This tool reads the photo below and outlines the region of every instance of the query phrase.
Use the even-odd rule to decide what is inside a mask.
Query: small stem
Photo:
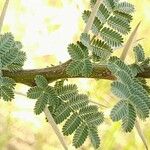
[[[138,134],[143,142],[146,149],[147,150],[148,150],[148,146],[145,138],[139,123],[136,119],[135,125],[136,129],[138,133]]]
[[[48,120],[49,123],[52,127],[54,131],[62,145],[65,150],[68,150],[67,146],[65,142],[64,138],[59,130],[59,127],[58,129],[57,125],[54,120],[47,106],[46,106],[44,110],[45,115]],[[14,91],[14,93],[22,96],[27,97],[27,95],[21,92]]]
[[[64,138],[60,132],[58,127],[57,126],[57,125],[54,120],[50,112],[49,111],[48,107],[45,107],[44,111],[46,118],[47,116],[48,121],[52,127],[54,131],[58,138],[65,150],[68,150],[67,146],[65,142]]]
[[[97,102],[96,102],[89,100],[89,102],[97,105],[100,107],[108,108],[108,107],[104,105]]]
[[[88,33],[91,28],[93,23],[98,10],[100,5],[102,2],[102,0],[97,0],[97,1],[93,8],[90,16],[87,22],[86,26],[84,30],[84,33]]]
[[[120,57],[121,60],[124,61],[127,55],[127,54],[133,43],[136,35],[139,27],[141,23],[142,22],[139,22],[131,34],[127,42],[124,47],[123,51]]]
[[[2,29],[2,28],[4,20],[6,13],[9,2],[9,0],[6,0],[1,14],[0,19],[0,34]]]

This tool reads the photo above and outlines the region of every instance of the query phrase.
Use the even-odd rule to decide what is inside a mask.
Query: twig
[[[120,59],[124,61],[131,46],[134,41],[136,34],[141,23],[142,22],[139,22],[131,34],[127,42],[124,47],[123,51],[120,57]]]
[[[2,29],[2,28],[4,20],[6,13],[9,2],[9,0],[6,0],[1,14],[0,19],[0,34]]]
[[[89,102],[97,105],[101,107],[108,108],[108,107],[104,105],[97,102],[95,102],[91,100],[89,100]]]
[[[65,142],[64,138],[60,131],[59,132],[59,127],[58,129],[57,125],[54,120],[50,112],[49,111],[48,107],[46,106],[44,110],[45,115],[48,120],[49,123],[52,127],[54,131],[62,145],[65,150],[68,150],[67,145]],[[27,97],[27,95],[21,92],[15,91],[14,92],[14,93],[22,96]]]
[[[84,30],[84,33],[88,33],[91,28],[93,23],[98,10],[100,5],[102,2],[102,0],[97,0],[97,1],[93,8],[90,16],[86,24],[86,26]]]
[[[50,112],[49,111],[48,107],[45,107],[44,111],[45,115],[47,118],[49,123],[52,127],[54,131],[58,138],[65,150],[68,150],[67,146],[65,142],[64,138],[59,130],[59,129],[52,116]]]
[[[138,133],[138,134],[142,140],[146,149],[147,150],[148,150],[148,146],[145,138],[139,123],[136,119],[135,125],[136,129]]]

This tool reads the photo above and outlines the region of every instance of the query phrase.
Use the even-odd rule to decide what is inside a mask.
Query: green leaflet
[[[103,24],[107,22],[108,17],[110,16],[110,13],[107,9],[104,4],[101,4],[98,11],[97,16],[97,17],[99,20],[99,21],[103,23]]]
[[[0,77],[0,98],[3,98],[4,101],[12,101],[10,100],[14,99],[14,94],[13,89],[14,91],[15,81],[13,79],[6,77]]]
[[[38,99],[36,102],[34,109],[35,114],[37,114],[37,115],[41,113],[42,113],[42,112],[47,104],[48,102],[48,95],[44,94],[42,94]]]
[[[68,105],[74,110],[76,110],[80,108],[85,107],[88,103],[88,96],[83,94],[79,94],[74,96],[67,102],[67,106]]]
[[[92,70],[92,64],[90,60],[89,61],[88,50],[82,43],[79,43],[75,45],[73,44],[69,45],[68,50],[69,53],[72,59],[72,61],[67,68],[66,72],[71,76],[77,76],[81,74],[84,76],[89,76],[91,74]],[[84,38],[82,33],[81,39],[84,44],[85,44],[86,39],[85,38],[84,40],[85,36],[84,34]],[[87,46],[87,43],[86,44]]]
[[[135,58],[136,62],[143,62],[145,60],[145,56],[144,51],[141,45],[139,43],[137,46],[133,48],[134,54],[135,54]]]
[[[27,95],[28,98],[35,99],[39,98],[43,92],[43,89],[36,86],[37,87],[34,87],[28,90]]]
[[[130,30],[131,29],[129,24],[125,21],[122,19],[115,16],[111,16],[108,20],[108,24],[115,30],[123,34],[128,34],[128,33]]]
[[[132,15],[129,14],[125,12],[115,11],[113,12],[116,17],[119,18],[125,22],[130,23],[131,22],[133,18]]]
[[[60,98],[61,100],[65,101],[70,99],[75,95],[77,94],[78,90],[77,91],[77,86],[75,84],[71,84],[69,85],[64,85],[63,87],[63,85],[59,87],[56,88],[57,94]]]
[[[48,87],[48,83],[46,79],[46,78],[40,75],[37,75],[35,79],[35,84],[36,82],[37,86],[30,88],[27,93],[27,97],[31,98],[32,99],[37,99],[34,110],[36,114],[38,114],[42,113],[42,112],[47,104],[54,105],[54,106],[58,104],[56,103],[59,103],[59,100],[57,96],[53,87],[49,86]]]
[[[122,119],[122,127],[125,132],[131,132],[134,126],[136,117],[136,113],[132,105],[130,104],[129,103],[127,108],[129,109],[126,109],[126,113]]]
[[[68,50],[69,54],[73,60],[78,61],[82,60],[83,59],[88,58],[88,51],[86,48],[82,49],[79,45],[71,44],[68,46]]]
[[[140,118],[144,120],[145,118],[149,117],[149,109],[146,103],[142,100],[136,95],[132,95],[132,97],[131,95],[129,99],[132,105],[133,105],[137,112],[137,114],[139,117]]]
[[[94,145],[92,146],[96,149],[99,147],[100,143],[100,139],[98,135],[98,132],[97,127],[96,129],[93,125],[92,127],[89,127],[88,134],[92,144]]]
[[[107,8],[109,11],[113,11],[116,5],[116,1],[114,0],[104,0],[104,3]]]
[[[79,114],[74,113],[66,122],[64,126],[63,127],[62,131],[64,135],[68,135],[73,133],[77,128],[79,125],[81,121],[78,115]]]
[[[113,47],[117,47],[122,45],[123,41],[123,39],[120,34],[115,31],[112,30],[112,29],[105,27],[101,30],[100,35],[107,44]]]
[[[41,76],[42,75],[37,75],[35,79],[35,81],[36,85],[40,88],[44,88],[48,86],[48,83],[45,77]]]
[[[107,60],[110,56],[112,52],[111,46],[110,48],[106,43],[105,43],[102,41],[98,40],[94,40],[91,44],[91,49],[94,55],[98,57],[99,59],[98,60],[102,62],[107,61]]]
[[[6,101],[12,101],[10,100],[14,99],[14,90],[13,92],[15,85],[15,81],[12,79],[7,77],[3,77],[2,69],[3,70],[14,71],[22,69],[23,64],[26,59],[26,56],[24,52],[22,50],[21,52],[22,44],[19,42],[14,40],[14,38],[12,34],[10,33],[6,33],[2,35],[0,35],[0,73],[0,98],[4,98],[2,99]]]
[[[82,118],[86,118],[87,115],[88,117],[88,115],[96,113],[98,111],[98,107],[94,105],[90,105],[88,106],[87,106],[83,108],[80,109],[79,113],[81,117]]]
[[[65,118],[66,120],[69,115],[70,115],[71,111],[71,108],[65,104],[61,104],[56,110],[54,118],[56,123],[59,124],[65,120]]]
[[[110,116],[113,121],[117,121],[121,120],[124,116],[126,116],[128,108],[128,104],[126,100],[122,100],[120,101],[115,105],[111,111],[111,112]]]
[[[150,93],[150,88],[147,84],[147,83],[146,79],[142,78],[137,78],[138,81],[141,86],[146,90],[149,95]]]
[[[130,91],[129,91],[127,86],[124,84],[120,82],[116,81],[112,83],[111,86],[111,90],[113,94],[122,99],[127,99],[130,95]]]
[[[85,122],[86,120],[87,124],[96,126],[100,125],[103,121],[104,120],[104,116],[103,113],[99,112],[91,114],[90,114],[86,117],[85,118]]]
[[[88,135],[88,132],[87,127],[84,123],[80,125],[75,132],[73,139],[73,145],[77,148],[81,146],[84,142],[86,139]]]
[[[115,5],[115,10],[125,13],[128,13],[129,14],[134,12],[134,6],[131,4],[127,2],[120,2],[122,3],[117,3],[116,7]]]
[[[4,35],[0,35],[0,54],[3,55],[7,52],[10,50],[8,49],[11,49],[13,47],[14,43],[14,38],[11,33],[5,33]]]

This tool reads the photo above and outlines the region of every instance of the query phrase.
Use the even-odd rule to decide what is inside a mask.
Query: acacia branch
[[[75,76],[70,76],[66,73],[66,69],[69,64],[72,61],[70,60],[60,65],[52,67],[40,69],[26,70],[22,70],[14,72],[7,71],[3,71],[3,76],[12,78],[13,79],[17,82],[15,83],[21,83],[26,85],[33,86],[35,85],[34,79],[36,75],[43,75],[47,79],[49,83],[55,81],[59,79],[72,78],[90,78],[103,79],[112,80],[116,79],[114,75],[112,75],[112,74],[106,66],[98,65],[93,67],[93,70],[90,76],[89,77],[85,77],[81,75]],[[150,67],[148,67],[143,70],[146,70],[142,72],[137,75],[138,77],[149,78],[150,78]]]

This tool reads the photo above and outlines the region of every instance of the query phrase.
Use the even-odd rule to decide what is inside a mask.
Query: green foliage
[[[117,78],[118,80],[113,82],[111,85],[112,92],[117,96],[122,99],[122,100],[115,105],[111,112],[111,115],[110,115],[113,121],[117,121],[121,119],[122,119],[123,124],[122,125],[123,129],[127,132],[130,132],[134,126],[136,116],[143,120],[149,117],[150,102],[150,98],[148,93],[139,81],[140,80],[137,80],[132,72],[131,68],[128,66],[118,58],[116,57],[111,57],[108,63],[108,67],[113,73]]]
[[[125,20],[118,18],[120,17],[112,16],[108,19],[108,24],[115,30],[116,30],[121,33],[123,34],[127,34],[130,30],[130,26],[129,26],[128,22],[124,21]]]
[[[67,136],[73,134],[74,134],[73,139],[73,145],[77,148],[81,146],[89,135],[90,138],[92,143],[97,149],[100,143],[100,140],[97,133],[97,127],[103,122],[104,118],[103,113],[99,112],[97,106],[93,105],[89,105],[89,99],[87,95],[78,93],[77,86],[73,84],[64,85],[64,81],[57,81],[54,86],[54,87],[48,85],[46,78],[40,75],[37,75],[35,79],[36,86],[29,89],[27,93],[27,96],[32,99],[37,99],[34,109],[34,110],[36,114],[40,114],[44,109],[47,105],[56,123],[59,124],[65,121],[65,123],[63,126],[62,130],[63,134]],[[75,56],[72,52],[74,58],[78,58],[78,57],[75,53]]]
[[[100,6],[97,13],[93,23],[91,29],[93,33],[93,37],[91,38],[89,37],[91,36],[86,33],[82,33],[80,37],[80,42],[77,42],[77,44],[70,44],[68,47],[68,51],[71,57],[72,61],[68,67],[67,68],[67,73],[71,76],[76,76],[81,75],[87,77],[92,73],[92,67],[91,58],[94,62],[105,63],[106,63],[109,58],[111,54],[113,49],[122,45],[123,41],[123,39],[122,34],[126,35],[130,30],[130,23],[132,19],[132,17],[130,13],[133,11],[133,6],[130,4],[125,2],[121,3],[117,1],[111,0],[105,0]],[[85,10],[82,17],[86,24],[91,13],[91,11],[87,10]],[[96,0],[91,0],[91,7],[93,7],[96,2]],[[97,36],[99,36],[103,39],[98,39],[100,38]],[[96,40],[94,39],[97,38]]]
[[[20,50],[22,47],[21,43],[17,41],[15,41],[13,35],[10,33],[5,33],[5,34],[0,36],[0,70],[7,70],[14,71],[22,69],[22,67],[24,63],[25,59],[26,61],[26,56],[24,52]]]
[[[97,56],[99,61],[104,62],[107,60],[108,60],[109,56],[111,55],[112,51],[111,46],[110,48],[107,44],[100,40],[93,40],[93,42],[91,44],[91,49],[94,56]]]
[[[122,44],[123,40],[120,34],[119,34],[115,31],[112,30],[112,29],[105,27],[101,30],[100,36],[104,39],[103,40],[107,42],[107,44],[108,44],[115,47],[120,46]]]
[[[35,81],[36,85],[40,88],[44,88],[48,86],[48,82],[47,82],[46,78],[42,77],[44,76],[38,75],[37,75],[35,79]]]
[[[68,47],[68,51],[71,57],[72,61],[67,68],[66,72],[71,76],[77,76],[81,75],[85,77],[87,77],[91,75],[92,71],[92,61],[102,64],[106,63],[109,58],[111,54],[113,49],[122,45],[123,41],[123,37],[122,36],[127,34],[130,30],[130,23],[132,19],[132,17],[131,13],[134,9],[132,5],[126,2],[121,2],[114,0],[104,0],[100,5],[91,28],[93,34],[92,35],[92,39],[89,34],[85,33],[82,33],[80,37],[80,42],[77,42],[77,44],[70,44]],[[90,10],[84,10],[82,17],[86,24],[90,16],[91,12]],[[92,9],[96,2],[96,0],[91,0],[91,8],[92,6]],[[98,39],[100,35],[101,39]]]
[[[125,132],[131,132],[134,126],[136,117],[136,113],[134,107],[130,104],[128,104],[128,106],[126,110],[126,112],[123,118],[122,119],[122,127]]]
[[[65,101],[71,98],[75,95],[77,94],[78,90],[77,91],[77,86],[74,84],[70,84],[66,85],[63,86],[62,84],[62,86],[60,85],[56,87],[55,85],[55,89],[57,93],[57,94],[61,100]],[[57,82],[56,83],[57,85]]]
[[[115,10],[125,13],[128,13],[129,14],[134,12],[134,6],[131,4],[127,2],[119,2],[121,3],[117,3],[116,7],[115,5]]]
[[[128,104],[126,100],[122,100],[118,102],[113,108],[111,112],[110,116],[113,121],[118,121],[122,119],[126,114],[126,112],[128,108]]]
[[[90,60],[89,61],[88,51],[87,47],[84,46],[80,43],[76,44],[77,45],[73,44],[70,44],[68,47],[68,51],[72,59],[72,61],[67,68],[67,73],[71,76],[77,76],[81,74],[84,76],[89,76],[91,74],[92,70],[92,64]],[[88,43],[85,43],[85,39],[83,39],[87,37],[81,37],[82,40],[84,44],[86,44]]]
[[[135,58],[136,62],[143,62],[145,60],[145,56],[144,51],[141,45],[139,43],[137,46],[133,48],[133,50],[135,54]]]
[[[69,135],[73,133],[75,131],[79,125],[81,121],[81,120],[77,113],[72,114],[74,115],[70,115],[72,116],[68,119],[63,127],[62,131],[64,134],[65,135]]]
[[[14,92],[13,92],[15,84],[15,81],[10,78],[6,77],[0,77],[0,98],[3,98],[4,101],[11,101],[14,97]]]
[[[140,44],[133,48],[135,59],[135,64],[127,65],[118,58],[114,56],[110,57],[113,52],[113,50],[123,45],[123,36],[128,34],[130,30],[130,23],[132,20],[132,14],[134,11],[133,5],[127,2],[121,2],[118,0],[103,0],[99,7],[93,23],[92,25],[90,34],[86,33],[82,33],[80,37],[80,41],[77,41],[76,44],[70,44],[68,47],[68,52],[71,58],[70,63],[65,71],[68,75],[76,77],[80,76],[89,77],[92,73],[94,64],[107,65],[108,68],[117,79],[117,80],[111,83],[111,92],[121,100],[112,108],[110,116],[113,121],[122,121],[122,127],[125,132],[131,132],[135,125],[136,117],[138,117],[142,120],[149,118],[150,106],[150,88],[147,84],[145,79],[136,77],[138,73],[144,71],[145,67],[150,66],[150,58],[145,58],[144,50]],[[64,122],[62,129],[63,134],[66,136],[73,134],[73,144],[77,149],[84,143],[88,135],[95,149],[99,148],[100,140],[98,133],[98,127],[104,120],[103,113],[98,111],[98,107],[94,105],[89,105],[89,97],[85,94],[80,94],[75,84],[64,85],[65,79],[56,82],[54,86],[50,86],[46,78],[38,74],[35,78],[35,86],[29,89],[27,93],[27,98],[36,99],[34,110],[36,114],[42,113],[47,106],[54,119],[57,124]],[[21,51],[22,45],[20,42],[16,41],[11,33],[0,35],[0,98],[6,101],[11,101],[14,97],[14,91],[15,81],[7,77],[3,77],[3,70],[12,71],[21,70],[26,59],[25,52]],[[91,14],[91,10],[85,10],[82,17],[86,24]],[[93,8],[97,0],[91,0],[91,8]]]
[[[30,88],[27,93],[27,97],[31,98],[32,99],[37,99],[35,106],[34,111],[36,114],[40,114],[44,109],[45,107],[48,103],[52,105],[53,104],[54,106],[57,105],[57,104],[59,100],[57,97],[57,96],[53,87],[49,86],[47,81],[43,76],[39,75],[37,75],[35,79],[35,81],[37,85],[37,86]]]
[[[94,21],[92,28],[93,33],[96,34],[100,34],[101,37],[102,31],[103,30],[104,34],[108,34],[107,31],[102,29],[104,28],[105,28],[105,24],[109,26],[108,30],[112,32],[109,36],[109,41],[113,41],[113,38],[116,35],[121,33],[122,34],[127,34],[130,30],[130,23],[132,19],[131,13],[134,11],[134,8],[132,4],[125,2],[121,2],[113,0],[104,0],[102,4],[100,6]],[[86,23],[91,13],[90,11],[84,11],[83,15],[83,19]],[[118,46],[122,44],[122,39],[121,35],[118,35],[119,38],[121,42],[117,45],[113,45],[115,44],[113,42],[111,43],[107,43],[112,45],[111,46]],[[91,5],[93,8],[94,4],[95,6],[96,0],[91,0]],[[117,31],[111,31],[113,29]],[[103,40],[105,41],[106,39],[104,38]],[[111,35],[112,33],[112,37]],[[95,32],[96,31],[98,32]],[[120,33],[117,33],[118,32]]]
[[[98,135],[98,131],[96,127],[95,129],[95,126],[91,126],[88,131],[88,134],[90,139],[92,143],[94,148],[97,149],[99,147],[100,143],[100,139]]]
[[[17,41],[15,41],[13,35],[10,33],[5,33],[4,35],[0,35],[0,98],[3,98],[4,101],[12,101],[10,100],[14,99],[14,90],[13,92],[15,85],[15,81],[12,79],[7,77],[3,77],[3,70],[14,71],[22,69],[23,64],[26,59],[26,56],[24,52],[20,50],[22,47],[21,43]]]
[[[73,145],[77,148],[81,146],[84,142],[86,139],[88,135],[88,132],[86,124],[82,123],[76,130],[73,138]]]

